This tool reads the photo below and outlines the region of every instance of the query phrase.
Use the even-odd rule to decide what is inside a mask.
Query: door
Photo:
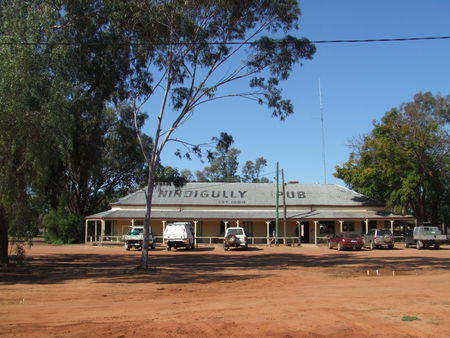
[[[305,221],[307,222],[303,221],[305,222],[301,222],[300,227],[300,232],[302,232],[301,229],[303,225],[303,233],[301,235],[301,242],[304,243],[309,243],[309,222]]]

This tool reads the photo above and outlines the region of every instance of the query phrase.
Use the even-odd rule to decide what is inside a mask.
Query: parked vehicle
[[[126,242],[125,243],[124,246],[127,251],[131,249],[133,247],[139,250],[141,250],[143,246],[144,236],[143,234],[144,230],[144,226],[132,226],[130,230],[126,235],[122,236],[122,241]],[[154,239],[152,234],[150,232],[149,237],[149,248],[154,249],[155,247]]]
[[[328,248],[331,249],[336,248],[340,251],[346,249],[354,249],[359,250],[363,247],[364,243],[362,236],[356,233],[352,232],[341,232],[336,234],[329,237],[328,242]]]
[[[413,232],[407,233],[405,237],[405,249],[410,245],[415,245],[418,250],[430,247],[434,247],[435,249],[439,249],[440,245],[447,240],[447,236],[441,233],[440,229],[435,226],[418,226],[414,228]]]
[[[364,243],[364,247],[368,247],[372,250],[377,248],[381,248],[385,247],[390,249],[394,249],[394,237],[390,230],[384,229],[371,229],[367,234],[363,236]]]
[[[241,247],[245,249],[249,248],[248,247],[248,243],[247,236],[245,232],[244,228],[240,227],[228,227],[225,232],[223,244],[224,248],[226,251],[230,249],[230,247]]]
[[[163,236],[163,241],[166,247],[169,252],[173,247],[176,251],[179,247],[184,247],[187,249],[194,249],[195,245],[192,227],[192,224],[188,222],[174,222],[166,225]]]

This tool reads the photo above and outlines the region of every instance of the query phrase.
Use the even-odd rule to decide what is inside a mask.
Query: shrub
[[[71,213],[62,208],[58,208],[57,210],[51,210],[43,219],[43,223],[45,231],[45,240],[47,243],[60,244],[66,243],[70,244],[82,241],[83,233],[83,222],[82,217]]]

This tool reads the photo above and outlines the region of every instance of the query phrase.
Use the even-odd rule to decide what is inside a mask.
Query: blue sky
[[[342,181],[333,177],[334,167],[347,161],[350,151],[348,144],[351,139],[370,132],[374,121],[379,119],[389,110],[411,100],[416,93],[430,91],[434,94],[450,95],[450,39],[433,41],[336,44],[317,44],[317,51],[312,61],[304,61],[302,67],[296,67],[289,80],[283,83],[284,96],[293,102],[295,113],[282,123],[271,117],[268,109],[253,102],[240,99],[228,99],[205,105],[196,110],[192,118],[176,132],[176,137],[194,143],[208,142],[223,131],[233,135],[235,141],[234,146],[241,150],[240,165],[261,156],[269,160],[265,172],[269,179],[273,180],[277,161],[284,168],[286,180],[297,180],[303,183],[321,183],[325,181],[322,156],[322,140],[318,83],[320,78],[322,91],[324,115],[326,171],[326,182],[344,185]],[[306,37],[312,40],[367,39],[409,37],[450,36],[450,0],[382,0],[374,1],[352,0],[303,0],[300,4],[302,15],[300,19],[300,30],[292,33],[299,37]],[[169,145],[162,155],[162,163],[181,169],[190,169],[193,173],[207,165],[197,160],[180,160],[174,154],[175,145]]]

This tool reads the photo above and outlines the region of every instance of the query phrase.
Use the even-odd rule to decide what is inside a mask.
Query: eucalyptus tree
[[[202,172],[197,172],[197,180],[200,182],[240,182],[240,177],[237,172],[239,166],[238,157],[241,151],[232,147],[234,140],[232,136],[224,132],[222,132],[219,138],[214,136],[212,140],[215,145],[215,151],[208,151],[208,160],[210,165],[204,168]]]
[[[257,183],[268,183],[270,180],[265,177],[261,177],[263,169],[267,166],[267,160],[263,157],[258,157],[255,162],[251,161],[246,161],[246,162],[242,169],[242,182]]]
[[[376,122],[371,133],[355,144],[355,148],[348,161],[341,166],[337,166],[335,176],[342,179],[347,185],[364,194],[384,202],[393,209],[399,212],[413,213],[420,225],[424,220],[436,223],[449,223],[450,187],[450,140],[449,133],[450,111],[450,96],[434,96],[430,93],[417,93],[413,102],[404,103],[400,107],[388,111],[380,122]]]
[[[239,164],[238,158],[241,152],[239,149],[232,147],[234,140],[232,136],[222,131],[220,137],[213,137],[212,142],[215,146],[215,151],[208,151],[208,159],[209,165],[202,170],[196,172],[197,182],[235,182],[258,183],[266,183],[270,181],[266,178],[261,177],[262,171],[267,166],[267,160],[261,156],[254,161],[246,161],[241,171],[241,175],[238,174]]]
[[[8,265],[8,240],[28,239],[36,232],[38,215],[33,208],[33,195],[29,193],[34,190],[51,175],[51,168],[54,163],[52,150],[47,145],[53,142],[54,138],[50,130],[57,130],[58,124],[52,109],[60,103],[51,98],[51,88],[47,74],[48,55],[43,48],[37,48],[33,45],[17,44],[16,41],[38,41],[49,32],[49,25],[41,24],[52,20],[48,12],[39,11],[37,5],[18,1],[2,1],[0,5],[0,151],[0,262]]]
[[[225,98],[238,97],[250,99],[267,106],[273,117],[283,120],[293,113],[293,106],[289,100],[283,99],[279,81],[287,79],[294,66],[304,59],[311,59],[316,49],[309,40],[288,35],[289,31],[297,30],[300,11],[296,0],[214,0],[192,1],[188,0],[150,1],[131,0],[124,6],[121,14],[117,16],[127,34],[134,56],[137,77],[131,79],[131,83],[148,85],[138,90],[132,102],[137,115],[145,103],[153,110],[149,114],[153,143],[153,151],[145,154],[149,169],[146,194],[147,198],[147,209],[144,224],[144,247],[142,251],[142,268],[148,269],[148,238],[150,226],[152,198],[155,185],[155,167],[167,143],[173,141],[180,142],[186,145],[188,141],[176,139],[175,131],[189,120],[193,113],[200,105]],[[234,84],[248,79],[246,87],[239,87]]]
[[[38,216],[60,208],[65,209],[60,214],[75,215],[79,221],[72,225],[78,229],[72,232],[72,240],[84,239],[81,219],[88,214],[98,211],[111,199],[124,192],[144,185],[148,170],[135,135],[139,133],[145,120],[145,114],[136,114],[124,102],[131,86],[129,76],[134,70],[130,63],[130,50],[119,42],[124,41],[123,32],[114,27],[114,16],[126,2],[89,0],[80,2],[64,0],[30,1],[9,0],[0,2],[0,127],[0,242],[2,262],[7,262],[8,238],[26,238],[33,233],[38,224]],[[150,137],[142,136],[147,153],[151,151],[152,143]]]

